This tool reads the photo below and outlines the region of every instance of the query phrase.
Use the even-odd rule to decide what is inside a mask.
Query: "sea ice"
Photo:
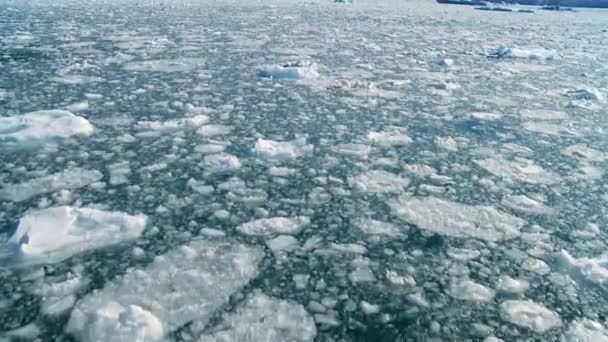
[[[241,224],[237,228],[237,230],[244,234],[251,235],[269,236],[273,235],[286,234],[294,235],[299,233],[304,228],[310,224],[310,220],[309,217],[303,216],[299,216],[295,217],[276,217],[259,219]]]
[[[222,125],[215,124],[212,124],[208,125],[204,125],[197,129],[196,133],[206,138],[213,138],[224,135],[230,133],[231,129],[230,127]]]
[[[495,241],[511,239],[520,235],[520,229],[526,221],[506,213],[501,212],[490,206],[473,206],[449,201],[435,197],[425,197],[421,198],[408,196],[390,200],[387,203],[395,215],[403,220],[420,228],[432,232],[449,236],[465,238],[476,238],[487,241]]]
[[[519,326],[533,330],[538,333],[542,333],[553,328],[561,326],[562,322],[558,315],[541,304],[528,300],[509,300],[504,302],[500,306],[500,313],[502,318],[507,321]]]
[[[554,50],[547,49],[541,48],[510,48],[502,47],[494,54],[498,57],[505,58],[505,57],[510,58],[532,59],[543,60],[551,60],[560,58],[559,54]]]
[[[318,78],[319,74],[315,65],[314,64],[298,63],[290,63],[283,65],[268,65],[261,67],[258,73],[259,77],[274,79],[289,79],[294,80],[311,79]]]
[[[580,280],[587,281],[593,284],[595,284],[604,288],[608,288],[608,254],[603,254],[594,258],[587,257],[575,258],[569,254],[566,250],[562,250],[557,257],[558,264],[565,270],[571,274],[575,280]]]
[[[499,278],[497,285],[497,290],[502,292],[514,294],[518,294],[523,293],[527,291],[529,287],[529,282],[524,279],[516,279],[509,276],[503,276]]]
[[[78,189],[101,180],[104,176],[98,171],[79,168],[70,168],[61,172],[37,178],[17,184],[5,185],[0,191],[0,199],[10,200],[16,202],[24,201],[41,194],[54,192],[65,189]]]
[[[234,155],[223,152],[219,153],[205,156],[203,160],[202,165],[205,171],[209,173],[222,173],[231,172],[237,170],[242,166],[238,158]]]
[[[357,190],[362,192],[391,194],[392,193],[402,193],[410,181],[408,178],[404,178],[389,172],[382,170],[373,170],[362,174],[348,178],[349,185]]]
[[[312,342],[317,334],[315,323],[311,317],[301,304],[272,297],[257,292],[248,297],[244,303],[233,313],[227,314],[223,321],[209,333],[200,337],[199,342],[233,342],[237,341],[246,342],[282,342],[286,341],[293,342]]]
[[[600,162],[606,160],[606,154],[603,152],[583,144],[576,144],[570,146],[566,148],[561,151],[564,155],[583,161],[592,162]]]
[[[137,72],[165,72],[169,73],[178,72],[188,72],[206,66],[205,60],[201,58],[179,58],[177,59],[163,59],[155,60],[137,61],[129,62],[124,65],[125,70]]]
[[[68,258],[75,254],[128,240],[133,240],[140,236],[147,222],[146,216],[142,215],[131,216],[121,212],[110,212],[89,208],[80,208],[64,206],[45,209],[28,213],[20,220],[16,231],[7,242],[7,246],[12,252],[18,263],[54,263]]]
[[[376,132],[372,131],[367,134],[367,141],[372,144],[388,147],[404,146],[409,144],[414,141],[406,134],[406,129],[399,127],[388,127],[385,131]]]
[[[382,235],[387,236],[393,238],[398,238],[403,236],[403,232],[407,231],[407,227],[403,227],[387,222],[371,219],[364,218],[362,219],[354,220],[353,225],[359,229],[362,233],[369,235]]]
[[[554,213],[554,210],[541,202],[524,195],[507,195],[501,200],[501,204],[509,208],[525,213],[529,214],[544,215],[550,215]]]
[[[296,159],[313,151],[313,145],[307,144],[305,137],[289,141],[278,141],[263,139],[258,139],[255,144],[254,150],[258,157],[270,162],[283,162]]]
[[[197,115],[195,116],[182,118],[164,121],[138,121],[136,125],[136,129],[141,130],[150,131],[171,132],[191,128],[196,128],[205,125],[209,121],[209,117],[205,115]]]
[[[592,320],[586,319],[579,319],[574,321],[570,324],[568,329],[564,335],[564,342],[608,342],[608,331],[598,322]]]
[[[204,325],[221,306],[228,302],[231,295],[238,291],[257,274],[259,265],[264,253],[259,249],[236,243],[231,243],[215,240],[209,241],[197,239],[188,244],[155,258],[154,262],[143,269],[130,269],[123,277],[108,284],[102,289],[86,296],[77,302],[69,320],[66,330],[80,341],[158,341],[174,330],[190,322]]]
[[[0,117],[0,145],[16,146],[19,145],[35,145],[50,140],[65,139],[74,136],[89,136],[93,134],[94,128],[92,124],[84,118],[77,116],[70,112],[63,110],[45,110],[41,111],[30,112],[22,115],[6,117]]]

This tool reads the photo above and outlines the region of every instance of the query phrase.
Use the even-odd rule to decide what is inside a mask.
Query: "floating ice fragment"
[[[291,217],[293,218],[285,217],[264,218],[244,223],[238,226],[237,230],[245,234],[250,235],[271,236],[269,235],[287,234],[294,235],[299,233],[304,228],[310,224],[310,220],[309,217],[303,216]]]
[[[541,304],[528,300],[509,300],[504,302],[500,306],[500,311],[501,317],[507,321],[519,326],[533,330],[538,333],[542,333],[553,328],[561,326],[561,320],[558,315]]]
[[[527,291],[529,287],[529,282],[524,279],[516,279],[509,276],[502,276],[498,281],[497,290],[503,292],[507,293],[518,294],[523,293]]]
[[[206,138],[213,138],[224,135],[230,133],[231,129],[230,127],[222,125],[214,124],[210,125],[204,125],[197,129],[196,133]]]
[[[239,244],[215,240],[211,241],[197,239],[184,246],[155,258],[154,262],[144,269],[130,269],[122,278],[108,284],[102,289],[86,296],[78,301],[65,330],[81,341],[156,341],[165,338],[167,334],[189,322],[205,325],[216,310],[229,301],[231,295],[238,291],[257,274],[259,263],[264,253],[259,249]]]
[[[10,200],[16,202],[24,201],[41,194],[54,192],[65,189],[78,189],[101,180],[103,176],[98,170],[90,170],[79,168],[70,168],[65,171],[33,179],[22,183],[7,185],[0,189],[0,199]]]
[[[280,235],[275,238],[267,241],[266,244],[275,254],[281,251],[285,250],[289,250],[296,246],[297,246],[298,240],[292,236],[288,235]]]
[[[6,117],[0,117],[0,145],[19,146],[36,145],[50,140],[65,139],[74,136],[89,136],[93,134],[94,128],[90,122],[83,118],[64,110],[45,110],[27,113],[22,115]]]
[[[204,115],[197,115],[195,116],[164,121],[138,121],[135,129],[141,130],[154,131],[167,132],[171,132],[191,128],[196,128],[205,125],[209,120],[208,116]]]
[[[417,198],[408,196],[390,200],[387,203],[395,215],[407,222],[415,225],[422,229],[449,236],[465,238],[470,237],[488,241],[495,241],[511,239],[520,235],[520,228],[524,225],[525,221],[509,214],[501,212],[490,206],[473,206],[449,201],[434,197]]]
[[[58,76],[50,78],[50,81],[61,83],[69,85],[74,85],[94,83],[103,82],[104,80],[103,78],[99,77],[71,74],[73,75],[68,75]]]
[[[372,219],[364,219],[366,218],[353,221],[354,226],[355,226],[365,234],[370,235],[384,235],[393,238],[398,238],[403,236],[403,232],[407,232],[407,227],[403,227],[390,223],[376,220]]]
[[[563,250],[558,254],[557,259],[559,266],[572,275],[575,280],[580,281],[586,281],[604,288],[608,288],[608,254],[603,254],[594,258],[587,257],[575,258],[569,254],[566,250]]]
[[[306,142],[306,138],[300,138],[290,141],[278,141],[263,139],[260,138],[256,141],[254,149],[258,157],[270,162],[282,162],[296,159],[313,151],[313,145],[307,144]]]
[[[352,143],[346,143],[344,144],[339,144],[333,147],[333,151],[339,154],[358,158],[363,160],[367,159],[368,155],[371,151],[371,147],[367,145]]]
[[[235,312],[227,315],[218,327],[212,329],[213,331],[200,337],[199,342],[232,342],[236,341],[247,342],[256,342],[260,341],[269,342],[312,342],[317,333],[315,323],[303,306],[294,302],[278,299],[259,293],[255,293],[248,298]]]
[[[579,88],[567,91],[566,95],[574,100],[593,101],[600,103],[604,103],[606,100],[604,95],[596,88],[588,86],[583,86]]]
[[[403,192],[411,180],[404,178],[389,172],[382,170],[373,170],[353,177],[349,177],[348,180],[350,186],[357,190],[362,192],[392,194]]]
[[[606,154],[603,152],[583,144],[576,144],[568,147],[562,150],[561,153],[570,157],[578,159],[582,161],[597,162],[602,161],[606,159]]]
[[[161,59],[157,60],[135,61],[124,64],[124,69],[128,71],[143,72],[165,72],[169,73],[176,72],[188,72],[205,66],[206,64],[205,60],[201,58],[180,58],[176,59]]]
[[[567,118],[567,114],[563,111],[547,110],[542,109],[540,110],[531,110],[523,110],[520,114],[521,117],[526,120],[536,120],[549,121],[562,120]]]
[[[24,263],[55,263],[70,257],[75,254],[128,240],[136,239],[142,233],[147,221],[146,216],[142,215],[131,216],[121,212],[109,212],[88,208],[80,208],[63,206],[45,209],[28,213],[20,221],[17,229],[7,243],[8,248],[12,250],[17,262]]]
[[[547,49],[541,48],[511,48],[501,47],[496,51],[495,56],[501,58],[516,58],[527,59],[548,60],[559,59],[560,57],[558,53],[554,50]]]
[[[372,144],[388,147],[404,146],[409,144],[413,141],[406,133],[406,129],[399,127],[394,127],[390,126],[384,131],[376,132],[372,131],[367,134],[367,141]]]

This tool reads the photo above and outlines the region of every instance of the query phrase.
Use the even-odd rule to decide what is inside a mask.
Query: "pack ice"
[[[20,220],[16,231],[9,239],[6,247],[17,263],[53,263],[61,261],[81,252],[99,248],[139,237],[144,230],[147,220],[146,216],[142,215],[133,216],[120,212],[109,212],[96,209],[61,206],[31,212],[27,214]]]
[[[231,295],[238,291],[258,273],[258,264],[264,255],[261,249],[234,243],[200,240],[195,240],[168,253],[155,258],[154,262],[144,269],[131,269],[124,277],[109,284],[102,289],[92,293],[77,302],[67,325],[67,331],[80,341],[160,341],[170,332],[190,322],[205,325],[213,313],[228,301]]]
[[[450,201],[434,197],[413,197],[405,196],[386,202],[396,216],[409,223],[431,232],[449,236],[465,238],[476,238],[487,241],[495,241],[511,239],[519,236],[521,227],[525,224],[524,220],[500,211],[490,206],[473,206]]]
[[[17,146],[31,144],[35,144],[50,140],[63,139],[75,136],[89,136],[93,133],[94,129],[93,125],[87,120],[72,113],[64,110],[44,110],[26,113],[22,115],[6,117],[0,117],[0,145]]]

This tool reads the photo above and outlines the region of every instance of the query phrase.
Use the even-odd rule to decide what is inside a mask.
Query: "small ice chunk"
[[[197,115],[195,116],[164,121],[141,121],[137,122],[136,129],[140,130],[151,131],[157,131],[167,133],[186,129],[190,128],[191,129],[199,127],[205,125],[209,120],[208,116],[204,115]]]
[[[195,152],[203,154],[211,154],[223,152],[225,150],[226,146],[219,144],[203,144],[195,147],[194,150]]]
[[[596,162],[600,162],[606,159],[606,156],[604,152],[594,149],[583,144],[576,144],[568,147],[562,150],[561,153],[570,157],[578,159],[582,161]]]
[[[310,224],[310,218],[305,216],[299,216],[295,217],[281,217],[265,218],[252,221],[241,224],[237,227],[238,231],[244,234],[251,235],[268,236],[282,234],[287,234],[294,235],[299,233],[304,228]]]
[[[504,302],[500,306],[500,313],[502,318],[507,321],[516,325],[527,328],[539,333],[543,333],[548,330],[561,326],[562,323],[560,318],[557,313],[548,309],[541,304],[528,300],[509,300]]]
[[[269,162],[283,162],[293,160],[312,152],[314,146],[306,143],[306,138],[300,138],[289,141],[278,141],[263,139],[261,138],[256,141],[254,149],[257,156]]]
[[[376,278],[371,268],[370,267],[370,263],[369,259],[360,256],[351,261],[351,265],[352,269],[348,276],[350,281],[353,283],[374,282]]]
[[[340,243],[342,244],[334,243],[330,243],[328,246],[333,250],[340,253],[356,254],[363,254],[367,253],[367,248],[364,246],[359,244],[351,243]]]
[[[386,147],[391,147],[404,146],[409,144],[413,141],[406,133],[406,129],[399,127],[389,127],[384,131],[376,132],[372,131],[367,134],[367,140],[369,143]]]
[[[475,163],[487,171],[498,177],[503,178],[512,182],[520,182],[534,184],[546,184],[551,185],[559,182],[560,178],[557,174],[546,170],[531,160],[523,158],[511,159],[506,159],[501,156],[496,156],[481,160],[476,160]]]
[[[363,160],[367,159],[369,154],[371,151],[371,147],[367,145],[352,143],[345,143],[343,144],[339,144],[333,147],[333,151],[339,154],[357,158]]]
[[[498,281],[497,290],[502,292],[514,294],[519,294],[523,293],[527,291],[529,287],[529,282],[524,279],[516,279],[509,276],[502,276]]]
[[[205,156],[203,160],[202,165],[205,171],[209,173],[226,173],[238,170],[241,166],[241,163],[237,157],[229,153],[221,152],[222,153],[213,154]]]
[[[550,271],[550,267],[543,261],[539,259],[538,259],[530,257],[526,258],[522,264],[522,269],[542,275],[548,274]]]
[[[460,261],[467,261],[472,260],[477,258],[482,254],[477,250],[468,249],[462,248],[452,248],[448,249],[447,254],[450,258]]]
[[[293,65],[289,64],[287,65],[267,65],[260,68],[258,72],[259,77],[281,80],[282,79],[298,80],[313,79],[319,77],[319,74],[317,70],[316,65],[312,64],[306,65],[305,64],[299,65],[301,64]]]
[[[501,200],[501,204],[505,206],[514,210],[529,214],[546,215],[550,215],[554,213],[553,209],[547,206],[541,202],[524,195],[507,195]]]
[[[462,280],[453,282],[449,289],[449,295],[457,299],[476,302],[482,303],[486,303],[490,301],[494,298],[495,292],[489,288],[483,285],[477,283],[471,280],[465,279],[467,280]]]
[[[284,167],[272,167],[270,168],[269,169],[269,174],[274,177],[287,177],[291,175],[296,173],[297,170]]]
[[[533,110],[525,110],[520,113],[520,115],[523,119],[530,120],[540,120],[549,121],[558,120],[562,120],[567,118],[567,114],[563,111],[559,111],[540,109],[535,109]]]
[[[474,119],[481,120],[492,121],[500,119],[504,116],[503,115],[499,113],[485,112],[471,112],[466,115]]]
[[[362,192],[390,194],[401,193],[408,185],[410,181],[408,178],[401,177],[392,173],[382,170],[373,170],[362,174],[348,178],[349,185],[357,190]]]
[[[131,171],[130,165],[129,161],[123,161],[117,163],[111,164],[107,167],[110,173],[110,184],[115,185],[125,184],[129,182],[128,176],[130,175]]]
[[[379,313],[380,311],[380,306],[378,305],[372,304],[366,301],[361,301],[360,304],[360,306],[362,310],[366,315],[370,315]]]
[[[73,113],[74,112],[83,112],[89,110],[89,102],[87,101],[83,101],[75,103],[72,104],[67,106],[66,109],[67,110]]]
[[[470,237],[481,239],[487,241],[496,241],[512,239],[520,235],[520,230],[526,221],[509,214],[501,212],[490,206],[473,206],[445,200],[435,197],[428,197],[420,198],[407,196],[387,201],[387,203],[395,215],[407,222],[415,225],[422,229],[432,232],[449,236],[465,238]]]
[[[146,216],[142,215],[133,216],[120,212],[110,212],[87,208],[81,208],[62,206],[31,212],[25,215],[20,221],[16,231],[7,242],[8,248],[13,251],[16,261],[22,263],[53,263],[61,261],[81,252],[135,239],[140,236],[147,222]]]
[[[248,283],[258,272],[258,265],[263,256],[263,250],[225,241],[196,239],[188,244],[155,258],[154,262],[143,269],[131,269],[120,279],[106,284],[103,289],[90,293],[77,302],[66,328],[67,332],[81,341],[153,341],[165,339],[167,334],[188,323],[193,322],[204,326],[218,309],[228,302],[231,296]]]
[[[599,323],[595,321],[584,318],[582,319],[578,319],[574,321],[570,324],[568,329],[564,335],[565,342],[608,342],[608,331]]]
[[[575,89],[567,91],[566,94],[569,97],[575,100],[594,101],[600,103],[604,103],[606,100],[605,96],[596,88],[588,86],[582,86],[582,87]]]
[[[75,115],[69,111],[61,110],[45,110],[27,113],[22,115],[6,117],[0,117],[0,145],[6,145],[12,147],[28,145],[36,145],[51,140],[65,139],[74,136],[89,136],[93,134],[94,128],[92,124],[84,118]]]
[[[92,76],[73,74],[69,75],[65,75],[53,77],[48,80],[53,82],[62,83],[68,85],[77,85],[93,83],[103,82],[104,78]]]
[[[315,323],[311,317],[301,304],[275,298],[257,292],[248,297],[246,301],[232,313],[226,315],[221,323],[210,332],[202,335],[198,341],[203,342],[231,342],[235,341],[244,342],[282,342],[286,341],[293,342],[312,342],[317,334]]]
[[[70,168],[61,172],[33,179],[22,183],[7,185],[0,189],[0,199],[10,200],[16,202],[24,201],[41,194],[54,192],[65,189],[78,189],[101,180],[103,176],[100,171],[80,168]]]

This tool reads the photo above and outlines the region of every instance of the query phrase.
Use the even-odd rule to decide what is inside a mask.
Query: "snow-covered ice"
[[[313,145],[307,143],[307,142],[305,137],[289,141],[277,141],[261,138],[256,141],[254,149],[257,156],[269,162],[284,162],[293,160],[310,153],[313,151]]]
[[[10,238],[5,247],[11,250],[15,262],[22,263],[55,263],[82,252],[134,239],[140,236],[146,226],[147,218],[143,215],[130,215],[120,212],[112,212],[89,208],[83,208],[63,206],[39,210],[27,213],[20,221],[16,231]]]
[[[237,230],[248,235],[257,235],[266,236],[282,234],[298,234],[299,232],[310,224],[310,218],[305,216],[298,216],[296,217],[276,217],[259,219],[241,224],[237,227]]]
[[[453,282],[449,289],[449,294],[454,298],[462,300],[484,303],[491,301],[494,297],[495,293],[492,289],[468,279],[463,280],[457,280]]]
[[[68,138],[74,136],[89,136],[93,134],[94,130],[94,126],[86,119],[64,110],[41,110],[20,115],[5,117],[0,117],[0,145],[11,146],[25,146],[34,145],[55,140]]]
[[[569,325],[568,329],[564,335],[565,342],[608,342],[608,331],[598,322],[592,320],[586,319],[579,319],[574,321]]]
[[[348,178],[349,185],[358,191],[373,193],[398,193],[403,192],[408,185],[410,181],[409,179],[383,170],[373,170]]]
[[[560,182],[560,177],[553,172],[545,169],[532,160],[523,158],[509,159],[499,155],[497,156],[475,161],[476,164],[497,177],[513,182],[520,182],[534,184],[554,184]]]

